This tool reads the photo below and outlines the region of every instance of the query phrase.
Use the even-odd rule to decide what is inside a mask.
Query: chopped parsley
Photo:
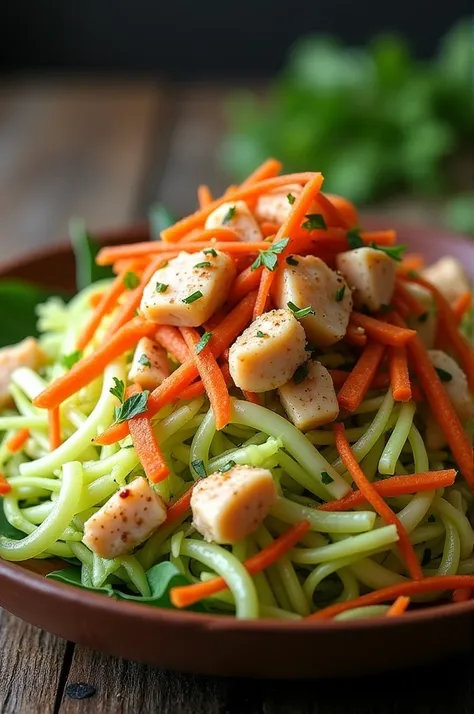
[[[321,479],[323,484],[326,485],[327,485],[333,482],[334,480],[330,475],[328,472],[324,471],[322,472],[321,473]]]
[[[183,303],[187,304],[191,304],[199,299],[204,296],[203,295],[202,293],[199,289],[182,300]]]
[[[350,249],[357,249],[364,246],[364,242],[361,237],[359,230],[354,228],[347,232],[347,239]]]
[[[113,378],[115,386],[109,389],[110,393],[118,398],[120,402],[123,402],[125,394],[125,386],[123,381],[115,377]]]
[[[162,282],[157,282],[155,287],[155,291],[159,293],[163,293],[167,290],[168,286],[168,284],[160,283]]]
[[[224,225],[231,221],[235,217],[236,211],[236,206],[230,206],[228,210],[222,221],[222,225]]]
[[[210,255],[213,257],[217,257],[217,253],[215,249],[211,248],[212,249],[206,249],[202,252],[206,255]]]
[[[327,226],[324,218],[322,214],[308,214],[304,217],[307,219],[301,226],[308,231],[311,231],[317,229],[327,230]]]
[[[308,368],[307,364],[303,364],[298,367],[293,375],[293,380],[296,385],[299,384],[305,380],[308,374]]]
[[[140,356],[139,360],[139,364],[149,368],[150,366],[151,368],[151,363],[149,359],[145,353],[144,353]]]
[[[372,248],[383,252],[397,262],[401,262],[403,254],[407,249],[407,245],[391,246],[385,246],[377,245],[374,241],[370,244]]]
[[[336,302],[340,302],[343,300],[345,291],[345,285],[344,285],[341,287],[337,289],[335,297]]]
[[[256,334],[257,334],[257,337],[261,338],[268,337],[268,335],[260,330],[258,330]]]
[[[258,256],[251,266],[251,270],[253,271],[262,266],[273,272],[276,268],[278,263],[277,255],[281,253],[288,244],[290,239],[288,238],[284,238],[270,245],[270,247],[264,251],[260,251]]]
[[[133,290],[138,286],[139,282],[139,277],[135,272],[129,271],[124,274],[123,278],[123,282],[125,286],[128,290]]]
[[[196,354],[198,354],[205,348],[212,336],[212,332],[210,332],[206,331],[201,337],[197,344],[196,345],[196,349],[195,347]]]
[[[149,390],[145,390],[133,395],[124,401],[119,407],[115,407],[114,414],[115,422],[120,423],[128,420],[146,411],[149,393]]]
[[[287,305],[293,313],[296,319],[301,319],[309,315],[315,315],[315,312],[311,305],[301,308],[294,304],[293,302],[289,301]]]
[[[298,260],[297,260],[292,256],[290,256],[286,258],[287,265],[288,264],[294,266],[298,265]]]
[[[445,370],[441,368],[435,367],[435,371],[436,371],[441,381],[446,382],[447,382],[451,381],[453,377],[452,374]]]
[[[206,261],[195,264],[194,267],[194,269],[211,267],[211,263],[209,261]]]
[[[191,462],[191,465],[196,474],[201,478],[205,478],[207,474],[206,473],[204,462],[202,459],[198,459]]]
[[[294,195],[292,193],[288,193],[287,195],[287,199],[290,205],[293,205],[295,201],[296,200]]]
[[[236,466],[236,462],[233,460],[231,460],[220,470],[222,474],[228,471],[235,466]]]
[[[70,369],[82,358],[83,354],[82,350],[76,350],[69,354],[62,357],[61,363],[65,368]]]

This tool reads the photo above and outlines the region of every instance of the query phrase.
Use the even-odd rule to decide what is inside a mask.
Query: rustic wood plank
[[[0,609],[0,669],[1,675],[0,698],[0,711],[4,714],[53,714],[66,650],[66,642],[26,623]]]
[[[166,105],[163,91],[152,83],[103,81],[73,82],[17,83],[0,87],[0,260],[55,240],[66,234],[70,216],[82,216],[93,230],[120,225],[134,217],[143,174],[150,161],[150,140],[160,136],[159,127]],[[159,151],[155,140],[154,151]]]

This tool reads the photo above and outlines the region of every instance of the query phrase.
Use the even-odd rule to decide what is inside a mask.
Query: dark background
[[[257,67],[259,76],[275,72],[282,64],[288,47],[298,36],[314,32],[332,34],[351,44],[363,44],[378,33],[390,30],[404,34],[416,55],[427,58],[432,54],[441,35],[460,17],[472,15],[472,0],[436,0],[399,0],[395,3],[384,0],[325,0],[241,0],[235,3],[212,0],[2,0],[0,11],[0,66],[5,71],[82,71],[93,70],[156,74],[179,79],[249,77],[254,75]]]

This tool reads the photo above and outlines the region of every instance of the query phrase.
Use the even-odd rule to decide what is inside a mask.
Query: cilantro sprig
[[[288,238],[284,238],[270,245],[268,249],[259,252],[258,256],[251,266],[251,270],[253,271],[262,266],[273,272],[276,268],[278,263],[278,255],[281,254],[288,244],[290,239]]]

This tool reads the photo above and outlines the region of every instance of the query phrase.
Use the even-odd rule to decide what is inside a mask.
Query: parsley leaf
[[[298,260],[297,260],[292,256],[290,256],[286,258],[287,265],[288,264],[294,266],[298,265]]]
[[[267,337],[268,335],[260,330],[258,330],[256,334],[257,334],[257,337],[262,338]]]
[[[198,290],[193,293],[186,297],[186,298],[182,299],[182,302],[186,304],[191,304],[202,297],[203,297],[202,291]]]
[[[123,402],[125,394],[125,386],[123,381],[118,379],[115,377],[113,378],[115,386],[109,389],[110,393],[118,398],[121,403]]]
[[[307,364],[304,364],[299,366],[296,370],[293,375],[293,380],[296,385],[297,385],[304,381],[306,378],[308,374],[308,368]]]
[[[317,229],[327,230],[327,226],[324,218],[322,214],[308,214],[305,216],[307,220],[302,224],[303,228],[309,231]]]
[[[146,411],[149,393],[149,390],[145,390],[133,395],[123,402],[120,407],[116,407],[114,412],[115,423],[121,423],[130,419]]]
[[[290,193],[287,194],[287,199],[290,205],[293,205],[295,201],[296,200],[294,195]]]
[[[134,272],[129,271],[124,274],[123,278],[123,282],[125,286],[128,290],[132,290],[137,287],[139,283],[139,279],[138,275]]]
[[[345,291],[345,285],[344,285],[341,287],[337,289],[335,297],[336,302],[341,302],[343,299]]]
[[[354,228],[347,232],[347,241],[350,249],[356,249],[364,246],[364,242],[361,237],[358,229]]]
[[[401,262],[403,253],[407,250],[407,245],[391,246],[385,246],[377,245],[374,241],[370,244],[372,248],[383,252],[397,262]]]
[[[196,345],[196,349],[195,347],[196,354],[198,354],[205,348],[212,336],[212,332],[210,332],[206,331],[201,337],[197,344]]]
[[[70,369],[82,358],[83,354],[82,350],[76,350],[69,354],[62,357],[61,363],[65,368]]]
[[[236,212],[236,206],[230,206],[228,210],[222,221],[222,225],[224,225],[231,221],[235,216]]]
[[[139,360],[139,364],[140,364],[147,367],[151,367],[151,363],[149,359],[145,353],[144,353],[140,356]]]
[[[233,460],[231,460],[220,470],[222,474],[228,471],[235,466],[236,466],[236,462]]]
[[[441,368],[435,367],[435,371],[436,371],[439,377],[442,382],[448,382],[452,380],[453,378],[452,374]]]
[[[207,474],[206,473],[204,462],[202,459],[198,459],[191,462],[192,469],[194,470],[197,475],[201,478],[205,478]]]
[[[210,255],[213,257],[217,257],[217,253],[215,249],[211,248],[212,249],[206,249],[202,252],[206,255]]]
[[[287,305],[293,313],[296,319],[301,319],[309,315],[314,315],[315,312],[311,305],[307,306],[303,308],[300,308],[292,302],[290,300]]]
[[[156,283],[155,291],[159,293],[163,293],[167,290],[168,286],[169,285],[159,282]]]
[[[194,267],[195,269],[211,267],[211,263],[212,262],[206,261],[195,264]]]
[[[288,238],[283,238],[269,246],[269,248],[263,251],[260,251],[258,256],[251,266],[251,270],[253,271],[262,266],[273,272],[276,269],[278,261],[277,255],[282,253],[282,252],[288,244],[290,239]]]
[[[322,472],[321,473],[321,479],[323,484],[327,485],[333,482],[334,480],[330,475],[328,472],[324,471]]]

